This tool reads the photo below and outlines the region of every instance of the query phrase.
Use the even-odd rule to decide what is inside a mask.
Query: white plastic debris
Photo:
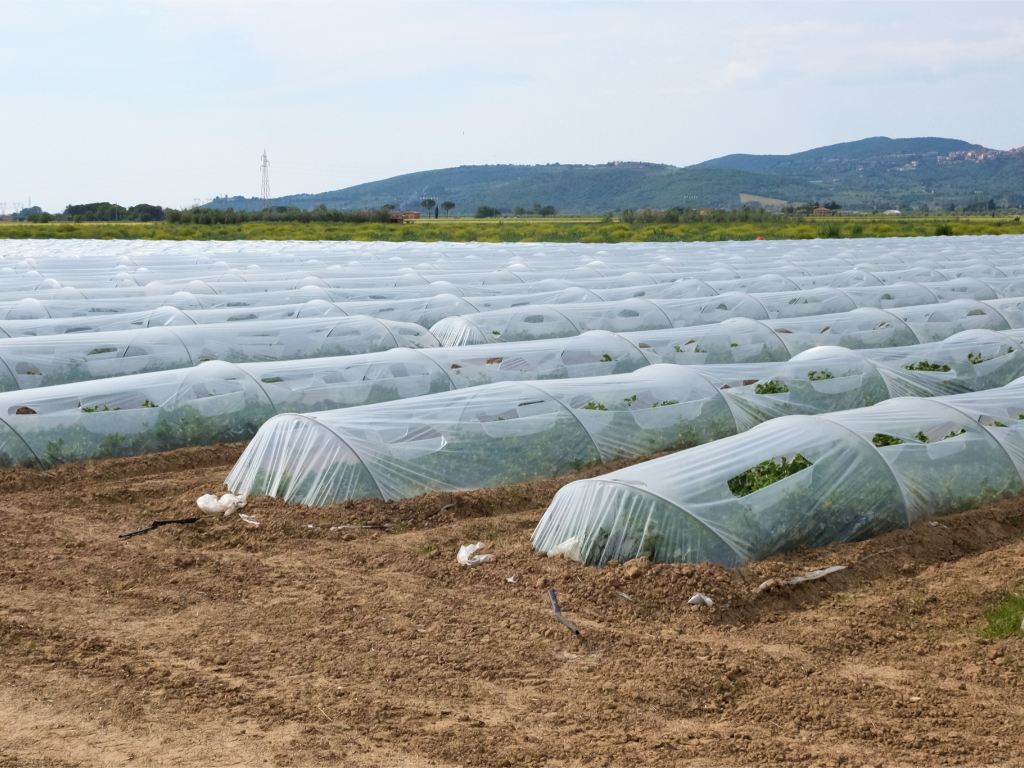
[[[712,606],[714,602],[712,599],[698,592],[691,597],[688,601],[688,604],[696,606]]]
[[[578,537],[573,537],[559,544],[547,552],[548,557],[554,557],[559,555],[563,555],[567,558],[578,561],[580,560],[580,554],[579,550],[581,542]]]
[[[790,585],[821,578],[827,575],[847,568],[847,566],[839,565],[813,571],[807,572],[802,576],[797,576],[785,581],[785,584]]]
[[[469,567],[475,567],[487,562],[494,561],[497,557],[493,554],[476,555],[475,553],[486,546],[481,542],[465,545],[460,548],[457,557],[458,562]]]
[[[514,573],[513,575],[505,578],[506,582],[509,583],[516,583],[516,576]]]
[[[628,601],[632,601],[632,598],[627,594],[623,592],[618,592],[618,594]]]
[[[247,502],[247,498],[245,494],[237,495],[230,493],[226,493],[218,499],[216,495],[212,494],[207,494],[202,496],[197,499],[197,504],[202,511],[208,514],[218,514],[222,513],[227,516],[245,506]]]
[[[248,515],[242,514],[244,513],[239,513],[239,518],[245,522],[257,526],[261,524],[252,517]]]

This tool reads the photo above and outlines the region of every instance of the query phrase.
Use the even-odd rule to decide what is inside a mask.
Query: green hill
[[[471,215],[478,206],[487,205],[508,213],[516,206],[553,205],[562,212],[592,213],[627,208],[712,207],[739,208],[741,194],[798,202],[835,200],[846,209],[963,205],[990,198],[1003,205],[1024,205],[1024,152],[999,152],[954,139],[932,138],[893,139],[877,137],[787,155],[730,155],[684,168],[641,162],[609,163],[604,165],[466,166],[413,173],[323,193],[275,197],[275,204],[310,209],[319,205],[344,210],[375,208],[385,204],[417,211],[422,198],[456,202],[455,215]],[[217,198],[207,207],[252,210],[259,207],[258,198]]]
[[[320,204],[339,209],[371,208],[390,203],[398,208],[418,210],[421,199],[450,200],[456,203],[455,214],[471,215],[478,206],[489,205],[508,213],[516,206],[553,205],[563,212],[595,212],[628,208],[688,206],[733,207],[738,204],[740,193],[756,190],[755,194],[771,197],[799,199],[812,195],[814,190],[801,183],[734,170],[681,169],[671,166],[638,162],[600,165],[469,166],[414,173],[325,193],[274,198],[276,204],[312,208]],[[259,201],[255,198],[217,198],[209,207],[255,210]]]
[[[830,171],[849,163],[878,162],[885,164],[903,164],[903,158],[914,158],[931,153],[938,154],[983,149],[979,146],[955,139],[931,138],[891,139],[884,137],[874,137],[857,141],[831,145],[789,155],[762,155],[734,154],[696,164],[692,168],[741,170],[756,173],[775,173],[794,176],[802,174],[816,179],[822,172]]]

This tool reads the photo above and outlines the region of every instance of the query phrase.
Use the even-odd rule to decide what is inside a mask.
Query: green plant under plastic
[[[782,480],[814,465],[798,452],[790,462],[784,457],[763,462],[729,480],[728,485],[731,493],[738,497],[743,497]]]
[[[994,355],[990,357],[983,357],[982,353],[970,352],[972,353],[968,353],[968,360],[971,364],[976,365],[992,360],[1001,355]],[[1012,347],[1009,347],[1006,354],[1012,353],[1014,351]]]
[[[872,443],[877,447],[882,447],[898,445],[902,445],[905,441],[899,438],[887,434],[877,433],[872,437]]]
[[[46,441],[41,458],[44,467],[94,459],[116,458],[162,452],[187,447],[223,442],[235,442],[252,438],[262,424],[276,413],[269,404],[251,403],[239,411],[208,417],[189,405],[158,413],[152,426],[136,434],[125,435],[115,432],[104,434],[91,431],[80,424],[54,431],[53,438]],[[118,410],[104,407],[85,412],[96,413]]]
[[[932,364],[925,360],[904,366],[905,370],[931,372],[950,372],[951,370],[950,366],[943,364]]]
[[[786,384],[773,380],[768,381],[757,384],[755,388],[755,393],[759,395],[764,395],[781,394],[789,392],[789,388]]]

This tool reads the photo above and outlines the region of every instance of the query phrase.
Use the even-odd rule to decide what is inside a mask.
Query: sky
[[[1014,2],[617,2],[271,2],[224,0],[0,2],[0,199],[9,214],[15,201],[60,213],[66,205],[97,201],[182,207],[220,195],[259,196],[261,153],[268,152],[272,195],[322,192],[410,172],[474,164],[600,163],[632,159],[682,166],[736,152],[782,154],[873,136],[942,136],[1002,150],[1024,145],[1024,3]]]

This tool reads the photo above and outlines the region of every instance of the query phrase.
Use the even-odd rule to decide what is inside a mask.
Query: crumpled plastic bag
[[[207,494],[202,496],[197,499],[197,504],[204,513],[211,514],[218,514],[222,513],[227,516],[245,506],[247,502],[246,494],[237,495],[230,493],[226,493],[218,499],[216,495],[212,494]]]
[[[581,540],[577,537],[572,537],[559,544],[547,552],[548,557],[554,557],[560,555],[576,561],[580,561],[580,552]]]
[[[711,607],[715,601],[699,592],[695,594],[687,601],[689,605],[698,606],[704,606]]]
[[[458,562],[469,567],[475,567],[487,562],[494,561],[497,557],[493,554],[485,554],[479,555],[473,554],[486,546],[481,542],[474,544],[468,544],[460,547],[457,557]]]

